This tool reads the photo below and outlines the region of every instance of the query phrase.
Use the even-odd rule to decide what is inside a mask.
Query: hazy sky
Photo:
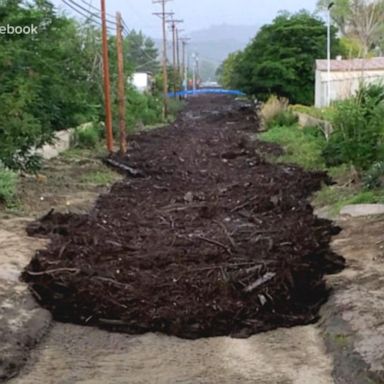
[[[287,10],[293,12],[303,9],[314,11],[317,0],[174,0],[167,3],[167,10],[175,12],[175,17],[185,20],[183,27],[186,32],[206,28],[210,26],[225,23],[239,25],[259,25],[271,21],[277,14],[279,10]],[[155,37],[159,36],[161,32],[160,27],[160,20],[151,14],[160,10],[160,5],[152,4],[152,0],[106,0],[107,7],[107,11],[113,15],[118,10],[122,12],[124,19],[129,28],[141,29],[148,35]],[[75,2],[84,7],[89,8],[86,4],[91,4],[100,9],[100,0],[65,0],[71,3]],[[60,0],[53,0],[54,4],[68,10],[72,14],[74,12]]]

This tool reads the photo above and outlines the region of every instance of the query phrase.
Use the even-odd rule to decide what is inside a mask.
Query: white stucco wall
[[[384,82],[384,68],[383,70],[365,71],[335,71],[330,73],[331,87],[331,101],[340,100],[350,97],[357,91],[361,83],[363,82],[367,84],[371,83]],[[324,107],[327,103],[327,84],[328,74],[326,71],[316,71],[315,91],[315,107]]]

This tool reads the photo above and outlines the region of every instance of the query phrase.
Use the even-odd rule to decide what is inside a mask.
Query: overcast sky
[[[174,0],[167,3],[167,10],[174,11],[176,17],[184,20],[184,27],[187,32],[207,28],[212,25],[223,24],[223,23],[235,25],[260,25],[271,21],[277,14],[281,10],[287,10],[293,12],[305,9],[314,11],[317,0]],[[160,10],[160,5],[152,4],[152,0],[106,0],[107,7],[107,11],[113,15],[118,10],[122,12],[124,19],[129,28],[139,29],[143,30],[146,34],[157,38],[161,34],[160,25],[160,20],[151,14]],[[91,4],[95,7],[100,8],[100,0],[66,0],[67,2],[76,3],[86,8],[90,8],[86,4]],[[60,0],[53,0],[54,4],[68,10],[69,13],[74,14],[74,12]]]

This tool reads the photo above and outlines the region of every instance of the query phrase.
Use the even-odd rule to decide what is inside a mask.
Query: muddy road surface
[[[324,384],[332,383],[332,360],[326,355],[320,332],[315,324],[320,307],[329,297],[323,275],[343,269],[343,259],[332,252],[329,245],[332,236],[339,231],[330,222],[316,217],[306,199],[328,179],[321,173],[308,173],[296,167],[270,164],[264,160],[263,153],[281,150],[251,139],[259,124],[252,107],[225,97],[199,97],[189,101],[186,109],[171,126],[129,137],[130,152],[123,160],[115,157],[113,161],[129,171],[130,176],[114,185],[109,193],[100,196],[88,214],[63,214],[52,212],[28,227],[30,235],[44,237],[50,240],[48,247],[37,252],[23,275],[37,301],[51,312],[56,320],[46,338],[34,351],[26,368],[12,383],[207,383]]]
[[[267,163],[259,152],[263,145],[249,139],[249,130],[257,130],[257,118],[253,108],[227,97],[199,97],[191,100],[177,121],[169,127],[129,137],[135,147],[124,159],[114,158],[119,164],[133,168],[139,172],[139,177],[129,177],[113,186],[110,192],[99,197],[94,208],[87,215],[50,213],[29,228],[29,234],[48,236],[51,240],[48,249],[38,252],[23,275],[38,301],[53,313],[54,319],[86,325],[95,325],[133,333],[156,331],[187,338],[231,335],[241,337],[282,326],[306,324],[316,321],[320,305],[326,300],[328,292],[323,277],[325,273],[340,271],[344,261],[329,249],[330,237],[339,231],[330,222],[316,217],[306,199],[328,179],[324,173],[306,172],[297,167]]]

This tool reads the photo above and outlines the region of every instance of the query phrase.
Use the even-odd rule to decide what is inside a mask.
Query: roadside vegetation
[[[285,149],[285,153],[275,160],[298,164],[306,169],[325,170],[332,176],[337,184],[326,187],[316,195],[316,204],[329,206],[336,213],[344,204],[384,202],[384,85],[363,85],[352,98],[334,103],[329,107],[320,109],[313,107],[315,82],[314,64],[316,60],[326,58],[327,27],[321,14],[328,11],[330,4],[329,0],[318,0],[317,13],[311,14],[304,11],[293,14],[282,12],[270,24],[263,26],[244,50],[231,53],[216,72],[222,86],[240,89],[249,95],[264,102],[262,113],[264,133],[260,136],[265,140],[278,143]],[[332,59],[339,55],[345,58],[363,58],[381,55],[384,49],[383,30],[384,0],[369,1],[334,0],[330,12],[332,20],[331,37]],[[300,127],[296,117],[300,112],[316,119],[306,119],[315,126]]]
[[[317,16],[304,11],[295,14],[283,12],[270,24],[264,25],[244,50],[231,54],[220,67],[217,74],[221,84],[229,88],[239,89],[265,102],[272,93],[287,98],[291,103],[309,105],[313,104],[315,75],[313,70],[313,66],[316,59],[324,57],[326,44],[327,28],[323,20]],[[331,28],[332,56],[342,53],[340,42],[336,35],[336,28]]]
[[[40,156],[35,151],[48,143],[53,143],[56,131],[75,127],[73,146],[78,150],[99,149],[104,138],[104,98],[102,85],[101,30],[90,20],[81,22],[58,10],[49,0],[5,0],[0,2],[0,25],[21,26],[37,26],[38,34],[0,34],[1,49],[0,54],[0,205],[10,206],[15,203],[20,176],[41,173],[43,164]],[[162,99],[160,83],[156,81],[151,92],[141,93],[129,84],[128,80],[134,71],[152,72],[157,79],[160,75],[157,49],[154,42],[139,31],[131,30],[124,38],[124,67],[127,80],[126,99],[126,115],[127,131],[132,132],[145,126],[157,126],[164,123],[162,111]],[[110,36],[108,43],[110,52],[110,64],[113,116],[117,117],[117,60],[115,36]],[[177,112],[180,106],[176,100],[172,105],[171,112]],[[115,118],[113,122],[114,133],[118,136],[118,122]],[[105,179],[98,174],[94,179]]]
[[[17,185],[17,175],[15,172],[11,171],[0,165],[0,209],[2,205],[9,206],[13,203],[15,198]]]
[[[301,105],[302,104],[297,104],[295,105],[290,105],[289,107],[292,111],[305,114],[320,120],[331,121],[332,121],[334,116],[335,110],[334,106],[327,107],[321,108],[317,108],[313,106]]]
[[[75,127],[88,122],[104,121],[102,78],[101,48],[100,29],[89,22],[82,23],[61,13],[47,0],[23,1],[4,0],[0,4],[0,25],[37,26],[38,34],[0,35],[1,50],[0,55],[0,159],[3,165],[9,169],[37,172],[41,164],[34,150],[52,141],[55,131]],[[129,52],[125,57],[125,73],[127,80],[135,70],[157,72],[159,67],[157,59],[158,53],[153,41],[139,32],[131,31],[124,39],[125,52]],[[157,90],[153,94],[141,94],[129,86],[126,93],[127,101],[127,121],[129,129],[134,129],[138,123],[152,124],[162,121],[162,109]],[[116,81],[117,65],[115,36],[109,38],[113,109],[117,109]]]
[[[294,113],[285,100],[279,101],[278,97],[273,97],[265,104],[262,112],[267,130],[260,135],[262,139],[280,144],[284,149],[284,155],[280,156],[277,161],[297,164],[309,170],[326,170],[337,184],[326,186],[316,194],[315,203],[320,206],[330,206],[332,213],[337,213],[341,207],[348,204],[367,203],[384,203],[384,85],[368,85],[361,88],[354,97],[334,104],[329,119],[333,129],[328,139],[319,127],[300,127],[294,117]]]

